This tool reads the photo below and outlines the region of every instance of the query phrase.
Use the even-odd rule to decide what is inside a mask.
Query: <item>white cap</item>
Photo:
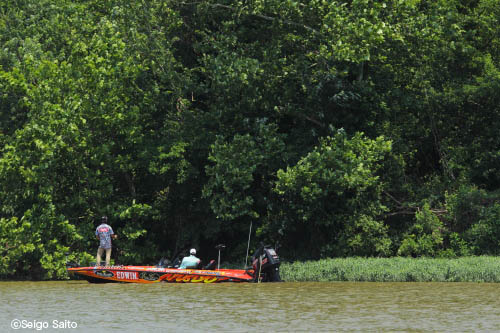
[[[190,251],[190,254],[195,255],[196,253],[196,249],[192,248]]]

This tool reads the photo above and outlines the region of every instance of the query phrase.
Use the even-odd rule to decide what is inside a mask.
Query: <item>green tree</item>
[[[322,139],[317,147],[292,167],[288,167],[286,171],[279,170],[275,190],[281,199],[281,208],[267,228],[282,235],[286,241],[285,246],[295,257],[339,256],[356,255],[388,255],[391,242],[387,235],[387,228],[379,218],[385,209],[380,200],[383,184],[377,174],[380,164],[391,149],[391,143],[382,137],[372,140],[364,137],[359,132],[349,139],[343,130],[339,130],[335,136]]]
[[[399,248],[396,254],[403,256],[435,256],[442,247],[443,245],[443,236],[444,230],[443,225],[439,218],[431,211],[428,204],[424,204],[423,208],[415,214],[416,218],[416,222],[405,235]]]

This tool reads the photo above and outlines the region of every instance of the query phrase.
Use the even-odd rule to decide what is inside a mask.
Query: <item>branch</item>
[[[386,216],[403,215],[413,215],[417,212],[421,211],[421,207],[415,206],[406,206],[390,194],[384,191],[382,193],[398,204],[397,210],[398,209],[402,209],[399,211],[394,212],[386,214],[384,215]],[[448,213],[447,209],[430,209],[430,211],[434,214],[438,216],[444,215],[444,214]]]
[[[387,192],[383,191],[382,193],[384,194],[394,201],[400,206],[402,206],[404,205],[390,194]]]
[[[304,115],[303,116],[304,118],[309,121],[323,128],[325,127],[325,125],[317,120],[308,116]]]
[[[132,178],[129,174],[128,172],[124,172],[125,179],[129,188],[130,193],[133,199],[134,198],[136,197],[136,189]]]
[[[389,216],[404,215],[415,215],[416,211],[412,210],[402,210],[404,211],[400,211],[384,214],[384,216],[389,217]]]

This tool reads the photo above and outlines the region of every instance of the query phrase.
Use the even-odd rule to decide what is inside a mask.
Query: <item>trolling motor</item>
[[[276,252],[271,246],[262,244],[261,242],[261,246],[257,249],[252,257],[252,264],[254,272],[254,282],[282,282],[279,271],[280,261],[279,257]]]
[[[79,262],[71,261],[69,261],[68,257],[70,253],[68,252],[65,253],[66,257],[66,263],[65,261],[66,268],[71,268],[78,267],[80,266]]]

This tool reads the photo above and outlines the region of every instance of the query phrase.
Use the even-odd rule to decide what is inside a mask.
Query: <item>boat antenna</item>
[[[249,232],[247,248],[245,264],[245,269],[247,266],[249,250],[250,240],[252,227],[253,221],[251,221]]]
[[[220,257],[221,249],[224,249],[226,246],[224,244],[220,244],[215,247],[218,251],[218,259],[217,270],[219,270],[220,266]]]

